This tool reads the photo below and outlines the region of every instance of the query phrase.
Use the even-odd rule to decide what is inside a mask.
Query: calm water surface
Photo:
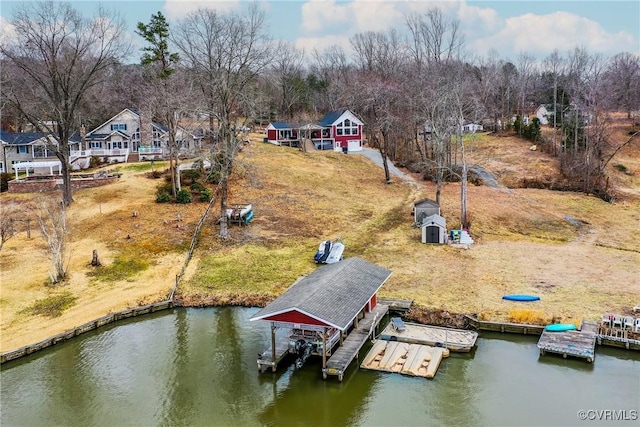
[[[480,426],[556,425],[560,426],[639,425],[634,415],[640,410],[640,353],[598,347],[595,364],[551,356],[539,357],[536,345],[537,337],[483,333],[473,354],[454,354],[443,362],[434,380],[355,369],[355,362],[341,383],[334,378],[322,380],[319,360],[311,360],[300,370],[282,366],[277,373],[257,374],[256,357],[270,340],[268,325],[248,320],[258,309],[230,308],[202,309],[177,309],[123,322],[82,336],[25,358],[2,365],[0,421],[1,426],[175,426],[225,425],[232,426],[416,426],[435,425]],[[611,410],[616,417],[628,418],[616,422],[604,419],[580,421],[578,410],[595,411]],[[589,416],[594,419],[598,414],[590,411]]]

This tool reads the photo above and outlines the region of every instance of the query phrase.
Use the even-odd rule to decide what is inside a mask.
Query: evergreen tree
[[[168,48],[169,30],[169,25],[161,11],[156,14],[152,15],[148,25],[138,21],[136,33],[147,41],[149,45],[142,48],[145,53],[141,56],[141,64],[146,66],[149,65],[159,65],[158,78],[165,78],[171,75],[174,70],[172,67],[178,61],[179,57],[177,53],[170,53]]]

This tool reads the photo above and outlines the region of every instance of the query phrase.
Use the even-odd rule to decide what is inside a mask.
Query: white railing
[[[116,156],[127,156],[129,153],[129,149],[97,149],[90,149],[75,151],[70,151],[70,157],[73,158],[86,157],[99,156],[103,157]]]

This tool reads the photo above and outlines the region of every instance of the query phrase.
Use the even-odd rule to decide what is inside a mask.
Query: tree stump
[[[102,265],[101,264],[98,257],[98,251],[95,249],[94,248],[92,257],[91,266],[97,267]]]

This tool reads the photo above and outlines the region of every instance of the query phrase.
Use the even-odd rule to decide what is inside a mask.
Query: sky
[[[515,61],[520,54],[527,52],[540,60],[556,49],[564,54],[577,46],[586,48],[589,53],[611,56],[621,52],[629,52],[640,55],[640,0],[560,0],[556,1],[536,0],[486,1],[476,0],[353,0],[347,1],[325,0],[258,0],[258,5],[266,11],[268,29],[272,38],[290,41],[309,54],[315,49],[323,50],[337,44],[350,53],[349,38],[358,32],[373,31],[385,31],[393,28],[404,32],[403,15],[414,12],[421,13],[438,6],[450,19],[458,20],[466,41],[464,50],[469,58],[486,56],[492,51],[497,51],[500,58]],[[110,0],[102,1],[76,0],[69,3],[86,16],[94,16],[99,4],[121,13],[127,24],[131,39],[136,49],[130,62],[136,62],[143,42],[134,32],[138,22],[148,23],[152,14],[161,11],[168,19],[170,26],[202,6],[223,11],[246,8],[248,0],[223,1],[215,0]],[[6,32],[13,8],[27,0],[18,1],[0,0],[0,31]]]

